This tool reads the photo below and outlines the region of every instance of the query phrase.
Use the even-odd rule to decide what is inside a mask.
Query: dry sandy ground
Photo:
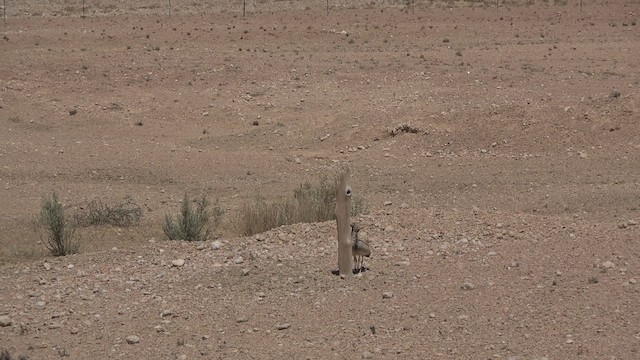
[[[410,9],[376,6],[334,9],[328,17],[321,8],[263,11],[243,17],[222,8],[201,8],[169,17],[140,11],[96,12],[86,18],[52,15],[46,7],[13,14],[45,17],[8,17],[0,33],[0,323],[0,348],[32,358],[195,359],[354,359],[636,359],[640,357],[640,101],[640,49],[639,2],[588,3],[581,12],[575,0],[566,6],[537,4],[494,8],[437,5]],[[184,193],[218,198],[230,220],[241,204],[259,194],[270,200],[289,195],[298,184],[329,176],[346,163],[351,167],[353,190],[367,201],[372,212],[357,219],[374,250],[365,273],[345,280],[330,274],[337,264],[335,223],[299,224],[240,239],[230,226],[223,226],[217,243],[196,244],[165,241],[161,225],[165,212],[175,212]],[[141,225],[131,228],[93,227],[81,229],[81,254],[62,258],[47,257],[32,225],[43,195],[58,191],[69,213],[96,196],[112,204],[130,196],[145,210]],[[392,136],[388,129],[407,123],[420,131]],[[172,266],[175,259],[185,259],[184,266]]]

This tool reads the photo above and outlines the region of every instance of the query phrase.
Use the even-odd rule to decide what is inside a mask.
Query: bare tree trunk
[[[336,216],[338,236],[338,263],[340,275],[351,275],[353,270],[352,247],[351,230],[349,217],[350,215],[352,191],[350,184],[350,171],[347,169],[340,174],[337,180],[336,193],[336,208],[335,212]]]

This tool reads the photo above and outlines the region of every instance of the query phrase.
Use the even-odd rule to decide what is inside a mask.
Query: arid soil
[[[353,6],[333,5],[328,16],[321,5],[252,4],[245,18],[235,4],[186,6],[168,16],[160,7],[122,7],[106,0],[79,18],[79,4],[62,12],[51,3],[11,8],[0,34],[0,348],[33,359],[368,359],[640,359],[640,25],[640,2],[630,1],[580,2],[576,1],[502,5],[499,9],[479,3],[418,3],[414,9],[375,3]],[[351,168],[353,190],[369,204],[370,213],[356,218],[374,251],[364,273],[343,279],[330,273],[337,268],[336,222],[290,225],[249,237],[239,237],[232,221],[241,205],[259,195],[271,201],[287,196],[302,182],[331,178],[346,164]],[[69,215],[96,197],[113,204],[131,198],[145,211],[140,225],[126,228],[104,226],[80,228],[80,254],[56,258],[47,255],[35,222],[44,196],[58,191]],[[167,241],[161,228],[165,213],[176,213],[184,193],[218,200],[226,213],[217,238],[202,244]]]

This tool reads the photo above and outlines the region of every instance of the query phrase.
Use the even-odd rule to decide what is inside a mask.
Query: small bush
[[[58,195],[54,192],[51,199],[46,197],[43,200],[40,219],[41,223],[45,228],[48,236],[45,245],[52,255],[57,256],[63,256],[76,253],[79,249],[79,245],[75,238],[75,227],[66,219],[62,205],[59,200]]]
[[[140,206],[136,204],[132,198],[128,197],[124,203],[118,204],[114,206],[110,206],[97,198],[80,208],[87,210],[86,213],[76,214],[74,218],[75,223],[80,226],[107,225],[122,227],[126,227],[138,225],[142,216],[142,210]]]
[[[293,199],[286,199],[273,203],[267,203],[262,197],[257,196],[251,201],[244,203],[236,217],[234,223],[236,229],[241,235],[248,236],[281,226],[297,223],[321,222],[335,219],[336,189],[335,183],[329,181],[323,177],[318,184],[304,183],[294,190]],[[351,215],[365,214],[368,212],[366,204],[361,197],[353,197]]]
[[[210,217],[208,200],[204,197],[200,200],[196,201],[196,206],[194,210],[187,195],[185,193],[181,206],[180,214],[177,215],[175,221],[171,215],[167,214],[165,217],[164,234],[171,240],[202,241],[208,240],[212,235],[212,231],[209,225]],[[222,214],[222,210],[217,206],[215,206],[213,216],[214,221],[213,223],[214,227],[218,227]]]

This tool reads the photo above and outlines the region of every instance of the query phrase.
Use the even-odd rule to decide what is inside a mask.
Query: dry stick
[[[170,18],[171,15],[171,0],[168,0],[169,5],[168,14]]]
[[[85,16],[85,0],[82,1],[82,5],[83,19]]]
[[[583,1],[581,0],[580,1],[580,11],[582,12],[583,5]]]
[[[326,0],[326,13],[328,16],[329,12],[329,0]]]
[[[338,263],[340,276],[353,275],[352,241],[351,236],[351,228],[349,219],[351,206],[352,190],[350,186],[350,171],[347,169],[340,174],[337,180],[336,193],[336,207],[335,211],[338,235]]]
[[[243,17],[245,17],[246,13],[246,0],[243,0]]]
[[[6,25],[6,0],[3,0],[3,20],[5,27]]]

